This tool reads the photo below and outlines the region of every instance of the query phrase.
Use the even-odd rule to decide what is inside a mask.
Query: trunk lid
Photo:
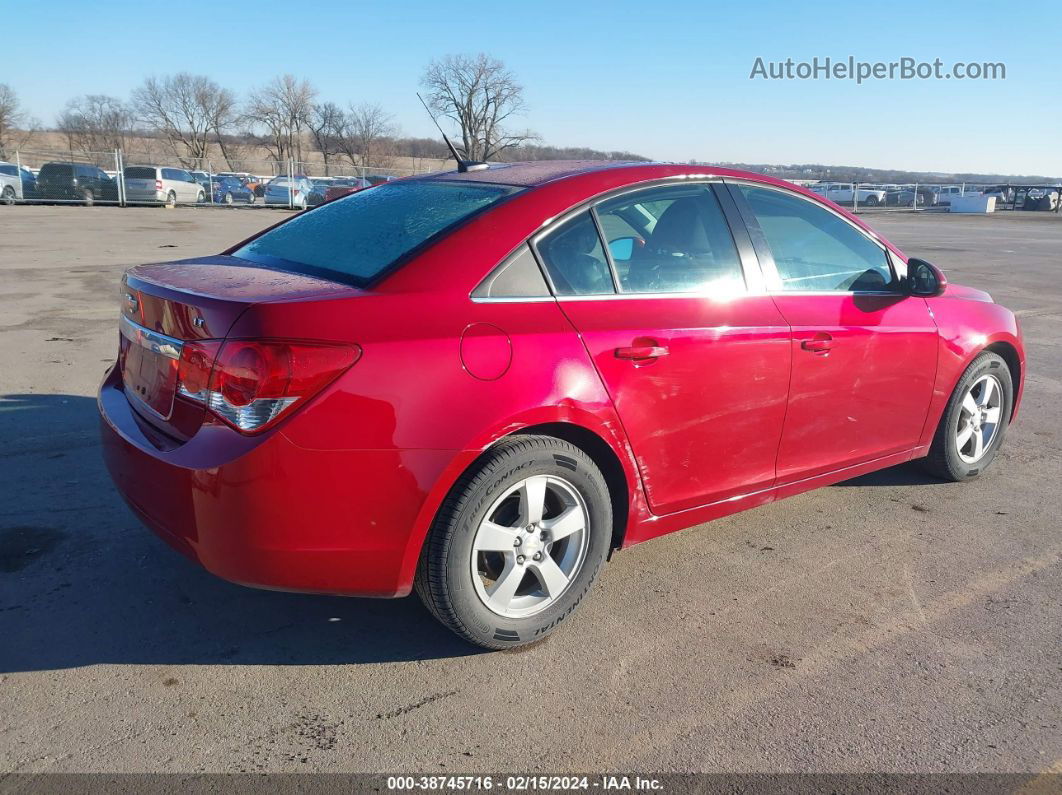
[[[329,297],[354,292],[353,288],[311,276],[266,269],[232,257],[220,256],[200,259],[137,266],[127,271],[122,281],[119,364],[126,397],[144,419],[179,440],[187,439],[199,428],[205,412],[201,405],[178,396],[178,367],[185,342],[224,339],[237,319],[252,305]]]

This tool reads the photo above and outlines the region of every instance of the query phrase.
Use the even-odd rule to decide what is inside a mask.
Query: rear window
[[[328,276],[361,285],[371,281],[411,252],[443,232],[520,190],[511,186],[438,181],[413,181],[396,183],[359,192],[298,216],[233,252],[234,256],[295,271]]]
[[[47,163],[40,169],[39,176],[71,177],[73,173],[73,166],[69,164],[65,164]]]
[[[156,179],[156,169],[152,167],[127,167],[124,172],[126,178],[135,179]]]

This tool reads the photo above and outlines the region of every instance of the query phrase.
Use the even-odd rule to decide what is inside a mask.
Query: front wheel
[[[230,192],[226,192],[223,197],[223,203],[229,206],[233,205],[233,197]]]
[[[997,354],[985,351],[975,358],[960,379],[945,409],[925,463],[927,469],[933,474],[943,479],[957,482],[974,478],[989,466],[1002,443],[1013,405],[1014,388],[1010,371],[1005,361]]]
[[[463,475],[443,504],[423,548],[415,582],[418,595],[436,618],[465,640],[488,649],[512,648],[543,639],[577,608],[596,578],[611,545],[612,511],[608,488],[600,471],[587,454],[570,443],[549,436],[513,436],[487,451],[470,471]]]
[[[82,192],[82,201],[85,206],[94,206],[94,195],[92,191],[87,189]]]

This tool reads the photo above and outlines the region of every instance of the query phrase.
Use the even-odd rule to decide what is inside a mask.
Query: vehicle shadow
[[[479,653],[433,620],[417,599],[379,600],[291,594],[250,589],[222,581],[181,557],[139,524],[111,485],[100,456],[95,400],[80,395],[0,395],[0,465],[7,474],[0,481],[0,639],[0,673],[75,667],[102,663],[338,665],[454,657]]]
[[[876,471],[835,484],[840,487],[893,486],[912,486],[945,485],[945,482],[929,473],[919,464],[915,462],[909,462],[885,469]]]

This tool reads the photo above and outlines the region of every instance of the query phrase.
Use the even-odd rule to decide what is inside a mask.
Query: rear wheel
[[[94,206],[94,195],[92,190],[86,189],[82,191],[82,201],[85,206]]]
[[[171,191],[167,195],[165,205],[168,207],[176,207],[176,196],[175,192]]]
[[[1005,361],[995,353],[983,352],[971,363],[955,388],[942,417],[925,463],[930,472],[945,480],[958,481],[968,480],[978,475],[990,465],[1003,441],[1013,404],[1013,385],[1011,375]]]
[[[225,192],[223,199],[223,203],[230,206],[233,204],[233,197],[231,193]]]
[[[607,485],[597,466],[581,449],[554,437],[514,436],[491,448],[459,481],[442,506],[424,545],[416,578],[416,590],[432,614],[458,635],[474,644],[491,649],[512,648],[542,639],[575,610],[597,577],[612,540],[612,512]]]
[[[6,205],[14,205],[16,198],[16,194],[14,188],[9,185],[4,187],[3,191],[0,194],[0,201]]]
[[[866,198],[865,203],[867,206],[874,207],[878,206],[880,203],[878,196],[874,195],[870,195]]]

